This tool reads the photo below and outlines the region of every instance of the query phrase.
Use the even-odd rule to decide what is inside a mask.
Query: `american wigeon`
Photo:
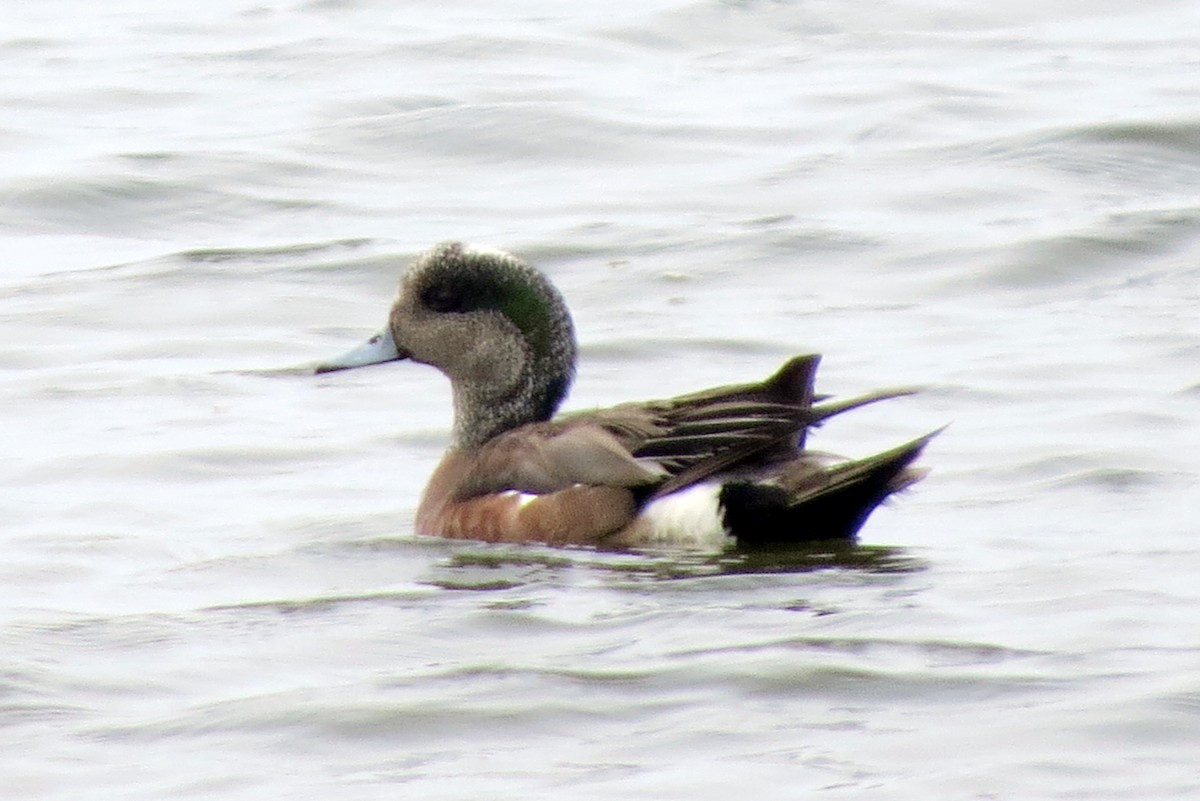
[[[325,372],[403,359],[434,365],[451,379],[454,406],[453,442],[426,487],[415,521],[418,534],[489,541],[616,546],[673,545],[719,547],[735,540],[744,546],[853,537],[875,507],[889,495],[919,480],[925,472],[910,466],[936,432],[861,460],[839,461],[805,448],[807,430],[837,413],[908,391],[886,391],[838,403],[813,394],[819,355],[797,356],[762,383],[732,385],[667,399],[554,416],[575,375],[576,345],[571,317],[560,294],[543,274],[509,254],[447,243],[419,257],[404,276],[386,327],[363,345],[315,369]]]

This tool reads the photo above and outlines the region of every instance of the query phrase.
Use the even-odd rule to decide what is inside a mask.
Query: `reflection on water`
[[[654,551],[606,552],[587,549],[558,550],[550,551],[539,546],[456,545],[456,550],[434,566],[423,582],[446,589],[502,590],[551,579],[555,573],[584,568],[635,580],[666,581],[728,575],[805,573],[824,570],[844,570],[878,574],[913,573],[924,569],[924,563],[898,547],[860,544],[848,541],[826,541],[786,547],[777,547],[706,554],[681,551]]]

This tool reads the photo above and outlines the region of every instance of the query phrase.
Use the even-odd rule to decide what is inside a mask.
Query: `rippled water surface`
[[[1200,12],[1194,3],[871,4],[764,2],[513,3],[211,2],[195,8],[136,0],[96,4],[67,1],[7,6],[0,29],[0,386],[5,410],[0,481],[0,795],[15,799],[506,798],[1197,798],[1200,793],[1200,146]],[[583,348],[576,408],[763,377],[794,352],[824,352],[820,390],[837,394],[918,383],[927,391],[829,423],[817,446],[858,455],[951,423],[927,454],[931,477],[872,518],[857,546],[755,555],[620,554],[416,540],[410,532],[418,495],[449,433],[449,388],[433,370],[405,364],[319,377],[285,369],[336,354],[380,326],[403,263],[448,237],[511,249],[548,271],[572,304]]]

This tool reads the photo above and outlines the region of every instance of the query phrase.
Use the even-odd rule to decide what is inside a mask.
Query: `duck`
[[[360,346],[312,368],[318,375],[401,360],[434,366],[449,378],[453,400],[451,444],[428,481],[415,516],[415,534],[452,539],[621,549],[667,547],[712,549],[770,547],[854,538],[873,511],[890,496],[913,485],[928,471],[913,464],[938,430],[862,459],[844,459],[807,448],[808,433],[831,417],[871,403],[913,393],[911,389],[886,390],[841,401],[814,392],[820,354],[795,355],[764,381],[723,386],[658,400],[623,403],[609,408],[558,414],[576,373],[577,347],[573,321],[562,295],[543,273],[512,254],[447,241],[417,257],[404,274],[385,326]]]

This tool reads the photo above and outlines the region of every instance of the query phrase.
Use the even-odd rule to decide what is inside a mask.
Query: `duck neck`
[[[494,437],[524,425],[546,421],[552,417],[566,395],[573,378],[573,368],[546,371],[545,366],[528,363],[516,382],[502,391],[489,390],[484,385],[455,382],[453,389],[454,399],[454,446],[461,449],[478,447]]]

